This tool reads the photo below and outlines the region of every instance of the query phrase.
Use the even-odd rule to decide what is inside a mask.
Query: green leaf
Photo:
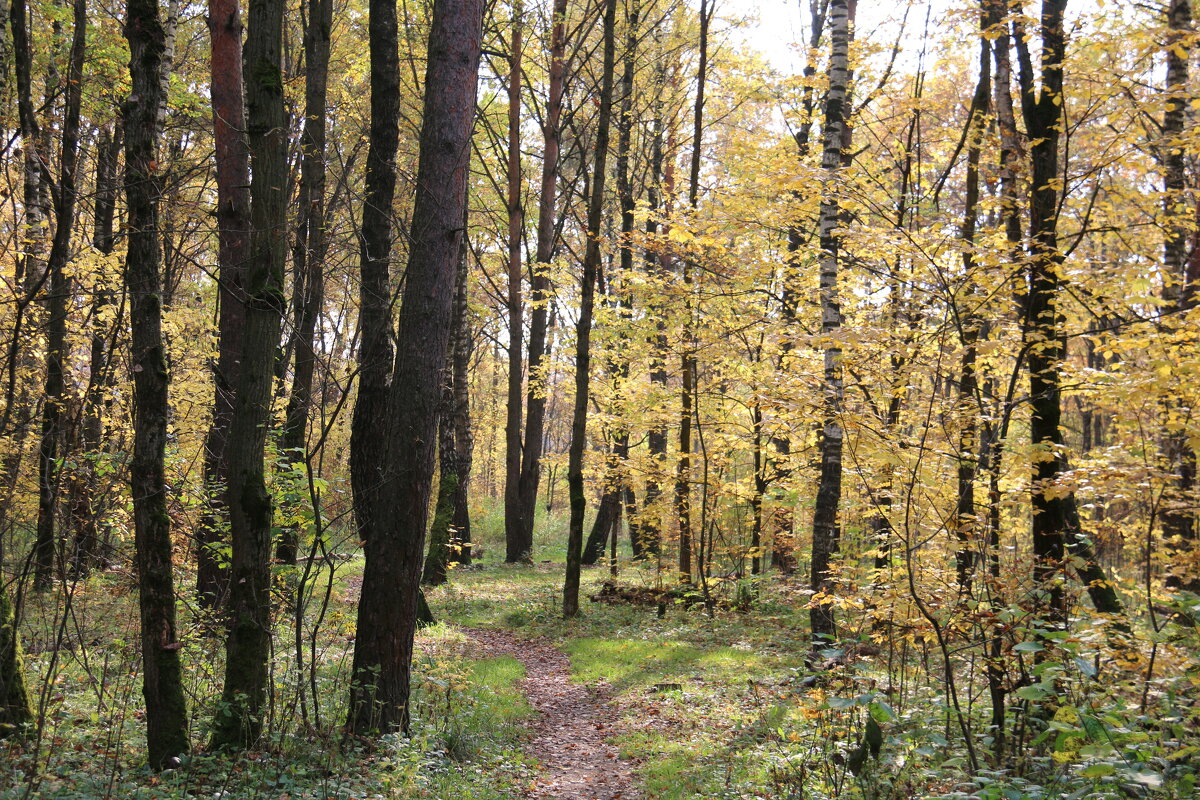
[[[869,709],[872,718],[879,723],[884,723],[893,721],[897,718],[895,713],[888,703],[882,700],[875,700],[870,704]]]

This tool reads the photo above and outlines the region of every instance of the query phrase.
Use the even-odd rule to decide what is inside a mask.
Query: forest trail
[[[489,656],[512,655],[524,665],[526,675],[521,688],[538,715],[532,726],[535,736],[527,751],[541,763],[542,772],[526,796],[534,800],[638,800],[641,796],[634,787],[630,764],[620,758],[615,748],[604,741],[610,734],[613,714],[600,703],[591,688],[570,682],[569,660],[559,649],[543,639],[524,639],[498,629],[468,629],[468,633]]]

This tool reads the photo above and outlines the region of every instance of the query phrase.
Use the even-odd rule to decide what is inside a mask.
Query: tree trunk
[[[550,283],[547,273],[554,255],[557,238],[556,198],[561,136],[560,128],[566,72],[565,56],[567,0],[554,0],[552,11],[550,61],[548,92],[543,129],[544,143],[539,202],[535,260],[530,286],[530,328],[528,346],[525,428],[518,493],[520,502],[521,541],[532,543],[533,532],[545,432],[546,402],[546,363],[548,359],[547,333],[549,328]]]
[[[243,92],[242,24],[237,0],[210,0],[208,20],[211,43],[211,85],[217,194],[216,216],[218,243],[218,354],[214,374],[213,416],[205,442],[204,479],[206,503],[197,534],[197,599],[202,608],[224,606],[228,590],[228,563],[221,551],[228,512],[228,471],[226,453],[236,389],[240,381],[246,306],[246,274],[250,258],[250,177]]]
[[[967,289],[964,310],[957,311],[959,335],[963,351],[961,356],[958,403],[959,421],[956,513],[952,521],[957,542],[956,557],[958,596],[965,598],[971,596],[979,529],[975,500],[975,482],[979,465],[979,432],[978,417],[981,412],[977,371],[977,349],[983,323],[975,309],[981,295],[976,289],[975,243],[980,195],[979,173],[982,144],[991,110],[991,46],[985,33],[995,23],[984,7],[981,12],[979,75],[967,123],[968,142],[963,223],[959,233],[963,246],[962,262]]]
[[[564,618],[572,618],[579,614],[579,589],[584,519],[587,505],[583,475],[590,379],[590,342],[596,277],[601,258],[600,245],[606,172],[614,90],[616,0],[605,0],[603,59],[596,138],[587,219],[587,241],[581,281],[580,311],[576,327],[575,394],[572,425],[572,437],[568,455],[568,481],[570,510],[563,601]]]
[[[292,381],[281,444],[287,462],[304,462],[307,458],[307,433],[316,358],[314,336],[324,297],[324,267],[327,248],[325,198],[326,171],[325,164],[327,86],[333,0],[309,0],[307,23],[304,33],[306,80],[304,132],[301,143],[301,175],[298,222],[294,249],[293,316],[295,347]],[[296,564],[299,531],[290,525],[284,529],[276,554],[279,561],[285,564]]]
[[[473,346],[469,313],[469,273],[465,240],[458,267],[454,313],[452,377],[453,400],[451,413],[453,418],[457,474],[456,489],[453,498],[452,526],[458,541],[457,557],[460,563],[469,565],[472,561],[472,540],[468,490],[470,483],[473,455],[473,433],[471,425],[469,383],[470,362]]]
[[[213,722],[212,747],[242,749],[255,745],[263,730],[271,638],[270,599],[271,579],[272,503],[265,484],[265,443],[269,424],[274,361],[284,312],[283,277],[286,248],[286,131],[284,123],[281,59],[283,0],[252,0],[249,7],[244,69],[251,78],[246,84],[247,136],[252,166],[250,256],[244,278],[246,295],[241,368],[226,448],[229,520],[232,548],[229,584],[230,623],[226,647],[225,684],[220,707]]]
[[[24,726],[33,722],[35,715],[25,684],[22,654],[13,607],[7,592],[7,580],[0,580],[0,740],[12,735],[21,734]]]
[[[829,11],[831,54],[823,131],[822,169],[826,175],[819,220],[820,256],[819,300],[821,308],[821,332],[824,340],[823,425],[819,448],[820,467],[812,529],[811,585],[814,595],[809,608],[813,651],[830,644],[837,637],[831,596],[834,590],[830,567],[839,550],[840,530],[838,519],[842,485],[842,453],[844,432],[841,419],[844,395],[840,345],[837,341],[842,323],[838,286],[841,210],[837,182],[849,144],[848,94],[850,77],[848,57],[851,27],[857,0],[831,0]]]
[[[692,420],[694,409],[694,388],[697,364],[693,346],[694,331],[692,317],[695,312],[691,286],[693,280],[691,263],[685,257],[681,262],[681,275],[685,290],[685,316],[682,347],[678,461],[675,491],[679,530],[678,570],[680,581],[690,583],[692,570],[691,490]],[[703,121],[708,63],[708,31],[712,13],[707,0],[701,0],[700,8],[699,57],[696,95],[693,112],[693,133],[688,200],[690,207],[694,212],[698,205],[700,168],[703,142]]]
[[[55,229],[47,266],[49,277],[47,341],[42,425],[39,449],[39,505],[34,563],[35,571],[34,588],[45,589],[52,585],[55,576],[57,543],[56,521],[61,469],[60,452],[64,386],[64,361],[70,281],[65,272],[70,257],[77,193],[76,187],[83,65],[87,25],[86,4],[81,0],[74,0],[74,28],[67,70],[66,93],[60,152],[60,166],[57,184],[53,186]],[[52,186],[49,174],[42,179]]]
[[[379,526],[365,543],[366,562],[358,614],[347,729],[354,736],[408,730],[410,674],[440,394],[452,312],[456,268],[465,237],[464,220],[484,8],[480,0],[435,0],[429,38],[424,107],[408,263],[401,303],[395,363],[387,420],[387,465],[380,505]]]
[[[373,0],[370,4],[369,39],[371,66],[371,120],[360,237],[360,335],[358,392],[351,426],[350,463],[354,511],[361,541],[370,542],[378,527],[374,507],[384,476],[386,440],[380,433],[387,420],[388,387],[392,360],[389,262],[391,253],[393,200],[395,193],[395,163],[399,133],[400,93],[395,2]]]
[[[668,440],[668,428],[661,420],[650,423],[647,435],[647,447],[650,463],[646,481],[640,529],[647,550],[657,556],[661,553],[662,523],[662,511],[659,506],[665,475]],[[656,54],[655,87],[647,196],[649,211],[645,225],[646,238],[653,240],[659,233],[658,217],[662,201],[660,181],[664,171],[664,129],[663,96],[667,88],[665,57],[661,50],[656,31],[655,45],[660,49]],[[649,377],[655,393],[664,398],[667,394],[668,375],[666,365],[668,346],[663,307],[652,308],[652,314],[656,319],[656,332],[652,339]],[[661,280],[667,279],[662,257],[652,248],[646,248],[645,255],[647,273]]]
[[[1057,245],[1058,166],[1065,43],[1062,17],[1067,0],[1043,0],[1041,23],[1041,87],[1036,87],[1033,66],[1023,35],[1014,35],[1019,57],[1022,110],[1030,143],[1031,174],[1030,197],[1030,244],[1025,291],[1023,328],[1028,348],[1031,417],[1030,426],[1031,441],[1037,453],[1033,466],[1032,523],[1035,586],[1040,595],[1037,601],[1043,621],[1052,629],[1065,626],[1067,613],[1060,578],[1063,568],[1066,531],[1065,499],[1053,491],[1065,466],[1060,420],[1061,414],[1060,368],[1065,356],[1061,315],[1057,306],[1063,257]]]
[[[169,410],[166,350],[161,328],[162,314],[158,213],[157,117],[161,87],[160,68],[165,42],[156,0],[128,0],[125,32],[130,48],[131,94],[124,107],[128,247],[125,279],[131,305],[134,446],[130,469],[130,485],[134,508],[136,566],[138,578],[148,755],[151,768],[161,769],[178,765],[178,758],[190,750],[177,637],[171,542],[164,465]]]
[[[102,523],[106,510],[98,495],[100,487],[98,463],[106,454],[104,419],[114,381],[109,340],[120,321],[109,319],[110,310],[116,305],[115,293],[106,275],[97,273],[90,346],[89,379],[83,402],[82,438],[83,456],[81,468],[75,478],[71,514],[74,526],[73,567],[76,574],[85,576],[108,560],[108,543],[107,526]],[[94,224],[92,247],[103,256],[111,255],[115,245],[114,226],[115,209],[120,186],[118,171],[119,154],[123,144],[123,130],[119,123],[102,128],[99,138],[95,179]]]
[[[513,10],[508,87],[508,156],[507,168],[508,252],[508,378],[506,426],[505,516],[506,562],[531,561],[532,541],[532,525],[524,525],[520,495],[523,364],[522,356],[523,318],[521,283],[523,272],[521,245],[524,225],[521,192],[521,157],[520,148],[522,60],[522,2],[516,0]]]
[[[443,381],[439,424],[438,443],[440,472],[438,496],[429,534],[429,547],[422,574],[422,584],[437,586],[447,581],[449,562],[469,563],[470,547],[465,485],[469,471],[470,445],[469,417],[464,431],[462,413],[469,413],[469,407],[463,409],[467,361],[459,352],[470,346],[467,322],[467,289],[468,271],[466,255],[467,246],[461,248],[455,283],[455,299],[453,307],[447,369]],[[465,448],[459,440],[460,435],[468,437]]]
[[[1179,141],[1184,134],[1190,98],[1188,89],[1192,18],[1191,0],[1171,0],[1167,13],[1169,33],[1166,47],[1167,71],[1167,106],[1162,127],[1165,200],[1164,205],[1168,234],[1164,249],[1164,299],[1171,310],[1184,311],[1195,305],[1195,287],[1187,281],[1189,220],[1185,218],[1186,180],[1185,146]],[[1175,483],[1167,495],[1162,517],[1162,533],[1175,568],[1169,571],[1166,579],[1167,587],[1200,592],[1200,574],[1195,569],[1195,551],[1197,543],[1196,515],[1194,501],[1197,455],[1188,444],[1186,435],[1182,430],[1165,433],[1162,449]],[[1168,399],[1168,415],[1179,403]]]

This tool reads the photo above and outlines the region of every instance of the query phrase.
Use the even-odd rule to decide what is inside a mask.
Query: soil
[[[527,750],[541,765],[543,771],[525,795],[532,800],[640,800],[641,795],[635,790],[629,763],[620,759],[616,749],[605,741],[614,733],[615,715],[607,704],[602,691],[571,682],[568,660],[562,652],[545,639],[525,639],[501,630],[472,629],[467,631],[488,656],[511,655],[523,663],[526,673],[522,688],[530,704],[539,713],[532,725],[534,737]]]

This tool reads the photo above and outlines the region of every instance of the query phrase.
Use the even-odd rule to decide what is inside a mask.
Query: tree
[[[558,234],[557,194],[561,141],[561,124],[566,76],[566,28],[567,0],[554,0],[552,10],[549,59],[548,92],[542,126],[544,139],[534,264],[530,284],[530,328],[528,341],[526,403],[524,440],[521,450],[521,469],[518,490],[520,504],[521,542],[532,544],[534,522],[544,443],[547,397],[546,371],[548,352],[547,336],[551,298],[548,272],[554,256]]]
[[[60,149],[60,168],[57,182],[53,181],[43,163],[43,180],[50,188],[54,206],[55,226],[47,267],[49,276],[46,372],[41,437],[39,448],[39,508],[35,549],[35,588],[47,589],[53,582],[56,565],[56,520],[61,471],[60,458],[62,407],[64,399],[64,359],[66,346],[67,308],[70,284],[65,272],[70,255],[77,197],[77,175],[84,53],[87,27],[87,9],[83,0],[75,0],[74,5],[74,24],[67,74],[67,86]]]
[[[387,458],[380,500],[379,526],[365,544],[366,561],[357,621],[347,732],[361,736],[409,729],[410,672],[432,472],[442,372],[448,344],[456,268],[465,233],[463,224],[482,33],[483,6],[479,0],[435,0],[429,37],[418,172],[410,232],[411,241],[396,338],[396,355],[388,406]]]
[[[227,489],[232,556],[230,567],[225,680],[221,705],[214,720],[212,746],[242,749],[252,746],[261,735],[268,678],[271,635],[271,586],[272,502],[265,483],[265,449],[276,353],[284,310],[283,275],[286,250],[286,152],[281,65],[283,6],[282,0],[255,0],[249,7],[245,52],[247,137],[251,158],[251,230],[245,282],[245,309],[239,377],[226,447]]]
[[[465,242],[461,249],[456,277],[447,368],[443,382],[438,428],[439,483],[437,500],[429,534],[429,546],[422,573],[422,584],[435,586],[446,582],[451,561],[469,564],[471,543],[468,498],[472,441],[468,387],[468,365],[471,349],[471,341],[468,314],[468,285],[469,274]]]
[[[385,478],[386,439],[378,434],[386,422],[392,350],[389,334],[392,319],[389,269],[392,241],[391,222],[396,180],[395,165],[399,134],[400,95],[395,4],[386,0],[375,0],[369,4],[369,43],[371,63],[370,139],[366,167],[362,222],[359,236],[360,254],[359,324],[361,336],[357,393],[352,422],[350,446],[350,467],[355,517],[361,541],[368,542],[377,534],[376,496]]]
[[[1197,304],[1196,282],[1200,261],[1193,238],[1192,253],[1188,254],[1189,211],[1185,202],[1186,182],[1186,150],[1182,141],[1191,97],[1188,89],[1189,59],[1193,44],[1191,0],[1171,0],[1167,9],[1168,37],[1166,44],[1166,104],[1161,131],[1165,213],[1169,222],[1163,257],[1165,271],[1163,293],[1169,312],[1183,313]],[[1195,489],[1197,456],[1182,430],[1167,430],[1163,448],[1175,485],[1163,511],[1163,535],[1170,551],[1179,556],[1167,579],[1168,586],[1200,592],[1200,576],[1194,569],[1193,551],[1197,541],[1196,516],[1189,500]],[[1179,408],[1169,408],[1168,416],[1182,413]],[[1181,427],[1178,422],[1168,419],[1168,428]]]
[[[217,194],[218,280],[218,354],[213,377],[214,393],[212,419],[205,444],[204,467],[206,508],[197,532],[197,597],[202,607],[223,606],[229,586],[227,568],[217,550],[224,537],[228,511],[228,465],[226,450],[242,366],[243,331],[246,313],[246,275],[250,257],[250,163],[246,137],[243,74],[242,27],[239,4],[230,0],[210,0],[208,17],[211,45],[211,87]]]
[[[838,286],[840,225],[842,213],[837,183],[850,142],[849,113],[849,44],[857,0],[831,0],[829,10],[831,53],[829,68],[829,88],[825,102],[821,167],[825,178],[819,221],[820,243],[819,271],[819,293],[824,371],[822,390],[822,425],[820,441],[820,471],[812,528],[811,587],[815,593],[810,606],[810,622],[814,651],[831,643],[836,634],[831,594],[832,586],[831,562],[839,550],[840,533],[838,514],[842,490],[842,450],[844,433],[841,420],[844,398],[840,345],[837,341],[842,323]]]
[[[583,476],[583,462],[587,439],[587,415],[590,379],[590,343],[596,276],[601,257],[600,244],[607,162],[614,91],[616,0],[607,0],[604,11],[603,32],[603,61],[596,138],[587,215],[587,238],[581,279],[579,316],[576,327],[575,394],[568,468],[570,515],[568,534],[566,573],[563,592],[563,614],[567,619],[579,613],[579,587],[583,541],[583,527],[587,504]]]
[[[125,33],[130,49],[131,95],[124,105],[125,153],[125,188],[128,218],[128,246],[124,279],[130,300],[132,378],[134,386],[134,449],[129,473],[134,509],[135,549],[138,574],[144,697],[146,702],[147,743],[150,766],[156,770],[179,765],[179,757],[189,751],[188,726],[177,637],[171,537],[164,466],[169,409],[168,392],[169,375],[163,336],[159,239],[157,138],[161,87],[160,75],[165,39],[156,0],[128,0]]]
[[[314,335],[324,296],[324,270],[327,247],[326,224],[326,110],[332,4],[331,0],[310,0],[304,37],[306,75],[304,131],[302,141],[299,211],[293,255],[293,316],[295,351],[292,381],[281,445],[289,463],[307,461],[307,439],[316,357]],[[286,564],[296,563],[298,531],[290,525],[284,530],[277,549],[278,560]]]
[[[524,268],[521,249],[524,221],[521,193],[521,111],[523,6],[520,0],[516,0],[513,7],[512,29],[509,43],[507,195],[508,215],[508,388],[505,433],[505,512],[506,562],[530,561],[532,545],[532,526],[525,526],[521,517],[520,486],[522,432],[523,340],[523,314],[521,284]]]

